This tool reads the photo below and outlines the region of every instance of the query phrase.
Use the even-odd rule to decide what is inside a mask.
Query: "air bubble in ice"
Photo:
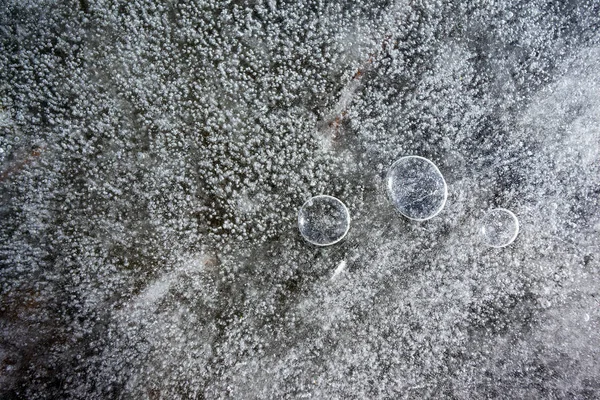
[[[519,225],[517,217],[511,211],[501,208],[498,208],[488,211],[481,221],[480,226],[480,231],[483,242],[489,246],[498,248],[507,246],[513,242],[517,236],[519,231]]]
[[[350,216],[347,207],[338,199],[334,197],[325,195],[320,195],[311,198],[303,204],[298,213],[298,224],[299,230],[304,239],[315,245],[322,246],[331,245],[339,241],[345,236],[349,229],[350,221]]]
[[[428,159],[418,156],[407,156],[399,159],[389,168],[386,179],[386,183],[388,194],[393,204],[401,214],[410,219],[421,221],[429,219],[438,214],[444,207],[447,196],[447,185],[439,169]]]

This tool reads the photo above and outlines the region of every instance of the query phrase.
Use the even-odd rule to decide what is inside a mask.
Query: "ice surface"
[[[350,225],[350,216],[347,208],[340,200],[334,197],[325,195],[320,195],[311,198],[304,203],[298,212],[298,227],[301,234],[308,242],[320,246],[324,246],[331,245],[338,242],[345,236],[349,229]]]
[[[492,399],[598,399],[600,395],[600,9],[599,1],[344,1],[299,1],[8,0],[0,11],[0,399]],[[389,204],[385,180],[388,167],[402,155],[420,155],[434,162],[446,181],[449,196],[442,213],[424,222],[410,223]],[[343,200],[352,214],[352,227],[342,242],[326,247],[311,246],[298,232],[297,212],[308,197],[324,192]],[[487,209],[506,207],[519,217],[520,235],[511,245],[498,250],[481,245],[480,223]]]

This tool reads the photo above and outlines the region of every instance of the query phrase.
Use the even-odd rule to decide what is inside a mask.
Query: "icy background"
[[[321,1],[47,0],[0,0],[0,399],[220,399],[483,399],[600,399],[600,1]],[[385,198],[383,179],[393,160],[412,153],[434,160],[447,181],[449,194],[445,209],[429,222],[412,222],[398,215]],[[332,247],[319,248],[302,241],[296,226],[298,208],[313,194],[335,195],[347,204],[353,219],[347,238]],[[519,217],[522,231],[513,244],[503,249],[485,248],[477,235],[478,219],[491,207],[507,207]]]

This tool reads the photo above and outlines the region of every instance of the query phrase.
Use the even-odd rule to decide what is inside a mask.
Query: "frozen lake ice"
[[[459,399],[600,399],[600,4],[597,0],[553,1],[307,1],[4,0],[0,14],[0,399]],[[445,181],[448,196],[442,212],[422,222],[403,218],[390,203],[386,187],[387,168],[404,155],[418,155],[432,161]],[[308,198],[324,193],[344,201],[353,223],[344,239],[326,248],[309,244],[298,231],[298,211]],[[507,247],[482,246],[481,223],[489,209],[506,208],[519,218],[519,236]]]

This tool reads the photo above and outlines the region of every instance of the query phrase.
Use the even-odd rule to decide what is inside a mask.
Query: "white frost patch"
[[[159,277],[152,283],[147,286],[130,304],[131,305],[123,310],[123,315],[128,315],[133,310],[153,308],[167,295],[172,286],[176,284],[180,280],[183,275],[188,275],[201,272],[211,260],[209,256],[199,256],[180,261],[180,267]]]
[[[237,209],[238,212],[242,214],[246,214],[250,213],[254,211],[256,207],[256,204],[252,201],[250,199],[247,193],[246,192],[242,192],[239,196],[236,203]]]
[[[339,274],[343,272],[346,267],[347,264],[345,260],[342,260],[335,270],[331,278],[331,280],[335,279]]]
[[[1,112],[0,110],[0,127],[9,127],[13,125],[13,123],[12,119],[10,115],[7,111],[2,110]]]

